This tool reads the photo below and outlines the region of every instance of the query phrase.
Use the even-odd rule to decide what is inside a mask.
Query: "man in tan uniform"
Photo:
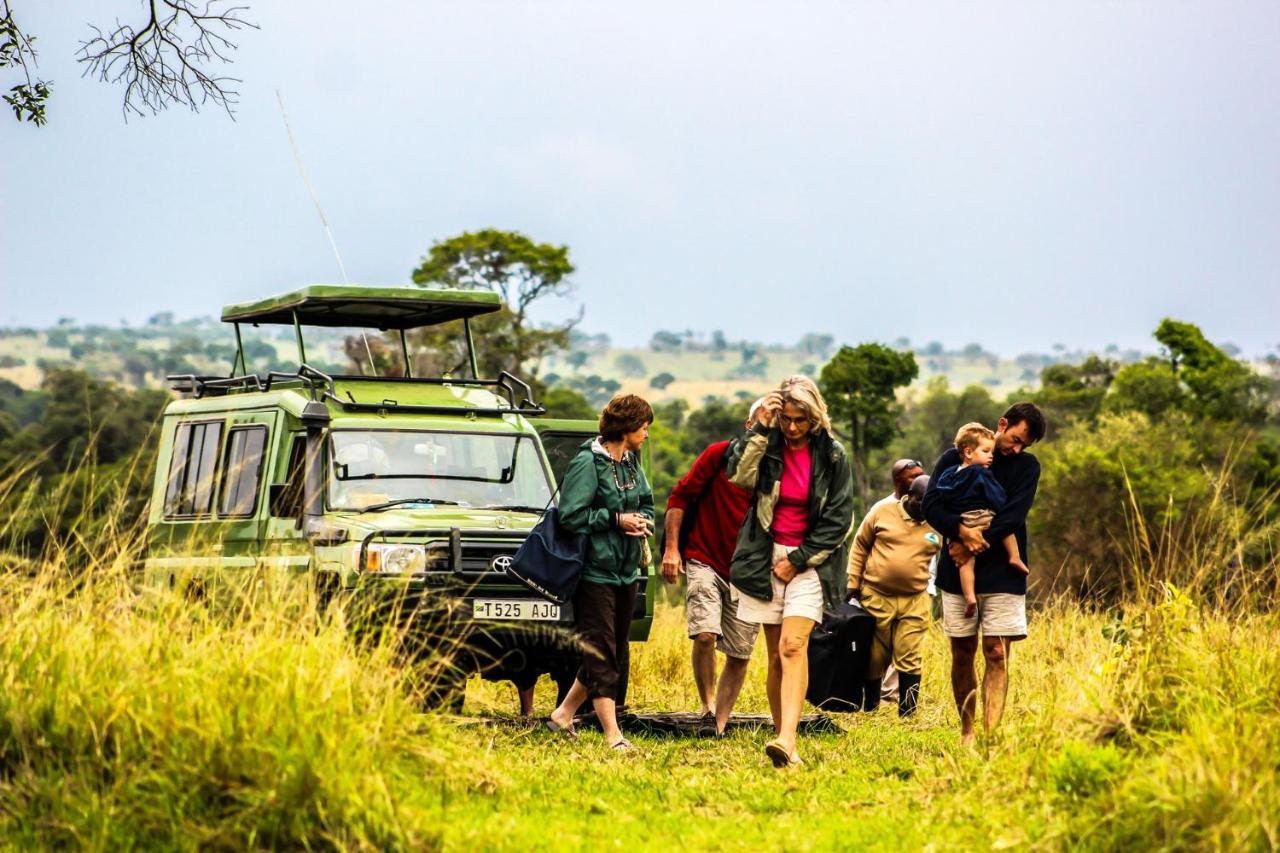
[[[921,645],[930,621],[928,588],[930,560],[941,549],[942,539],[923,519],[922,499],[929,482],[928,476],[920,475],[913,480],[906,495],[899,501],[882,501],[873,506],[861,523],[855,538],[848,569],[849,591],[876,620],[876,632],[865,682],[863,704],[864,710],[874,710],[880,702],[881,679],[890,660],[899,675],[899,715],[905,717],[915,712],[922,672]]]

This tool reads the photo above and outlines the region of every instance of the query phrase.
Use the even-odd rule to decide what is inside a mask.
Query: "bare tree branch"
[[[230,63],[237,46],[229,36],[244,28],[259,28],[241,16],[249,6],[225,4],[230,0],[204,0],[203,5],[195,0],[145,0],[150,16],[140,28],[117,20],[109,32],[90,24],[94,37],[80,44],[79,61],[86,64],[85,75],[92,75],[104,82],[126,85],[122,109],[127,120],[130,114],[143,115],[148,109],[153,115],[173,104],[185,105],[195,112],[210,102],[224,109],[232,119],[239,94],[234,87],[240,79],[218,74],[211,66]]]

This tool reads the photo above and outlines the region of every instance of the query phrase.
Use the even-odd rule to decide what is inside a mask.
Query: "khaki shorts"
[[[978,528],[985,530],[989,528],[997,513],[990,509],[967,510],[961,514],[961,522],[965,527]]]
[[[824,608],[824,600],[821,581],[815,569],[806,569],[797,573],[790,583],[784,583],[775,575],[771,574],[772,599],[768,601],[752,597],[734,587],[733,593],[738,605],[737,616],[744,621],[767,625],[781,624],[784,618],[795,616],[807,618],[816,623],[822,623]],[[786,557],[792,548],[775,544],[773,554],[775,562]]]
[[[729,657],[745,660],[750,658],[759,630],[759,624],[746,622],[739,618],[737,604],[732,598],[729,583],[718,575],[712,568],[696,560],[690,560],[685,563],[687,579],[687,597],[686,601],[688,633],[691,640],[704,632],[717,635],[717,649]]]
[[[982,636],[1003,637],[1013,640],[1025,639],[1027,635],[1026,600],[1024,595],[1005,593],[978,594],[976,614],[971,617],[964,617],[966,604],[963,596],[940,590],[943,629],[945,636],[959,638],[977,636],[980,623]]]

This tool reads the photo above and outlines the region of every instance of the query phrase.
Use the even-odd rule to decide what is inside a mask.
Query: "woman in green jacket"
[[[845,595],[847,552],[846,541],[852,524],[853,504],[851,469],[844,448],[833,436],[827,408],[815,383],[805,376],[793,376],[765,398],[753,427],[730,448],[727,470],[731,483],[753,491],[752,507],[741,528],[731,567],[731,585],[738,599],[738,618],[762,624],[768,652],[767,693],[777,736],[766,745],[766,753],[777,768],[801,763],[795,747],[796,733],[808,682],[807,647],[812,628],[822,621],[824,610],[836,607]]]
[[[581,705],[590,698],[609,747],[628,751],[635,747],[622,735],[616,720],[616,700],[621,673],[626,671],[629,658],[629,634],[646,538],[651,534],[654,514],[653,494],[638,457],[653,419],[653,409],[644,399],[634,395],[617,395],[605,407],[599,419],[600,436],[584,444],[568,466],[561,487],[559,518],[565,528],[588,537],[582,576],[573,600],[575,619],[583,648],[583,660],[571,690],[547,720],[547,727],[556,732],[574,733],[572,721]]]

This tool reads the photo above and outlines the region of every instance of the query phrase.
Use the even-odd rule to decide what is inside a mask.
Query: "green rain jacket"
[[[584,443],[567,467],[562,483],[559,510],[559,521],[567,530],[587,535],[587,544],[582,579],[595,583],[619,586],[635,582],[639,576],[642,559],[642,539],[628,536],[614,524],[617,513],[641,512],[652,520],[654,516],[654,501],[651,487],[643,471],[637,454],[628,452],[621,463],[614,462],[597,438]],[[616,484],[629,482],[634,476],[636,487],[623,491]]]
[[[789,561],[801,571],[817,570],[822,584],[826,608],[832,609],[845,600],[849,535],[852,530],[854,500],[851,469],[845,448],[825,431],[817,431],[810,438],[811,472],[809,496],[809,528],[803,543],[788,554]],[[727,473],[731,482],[753,492],[752,507],[739,532],[731,569],[731,583],[743,593],[764,600],[771,600],[772,553],[774,544],[771,529],[780,492],[784,439],[780,429],[756,424],[729,447]]]

